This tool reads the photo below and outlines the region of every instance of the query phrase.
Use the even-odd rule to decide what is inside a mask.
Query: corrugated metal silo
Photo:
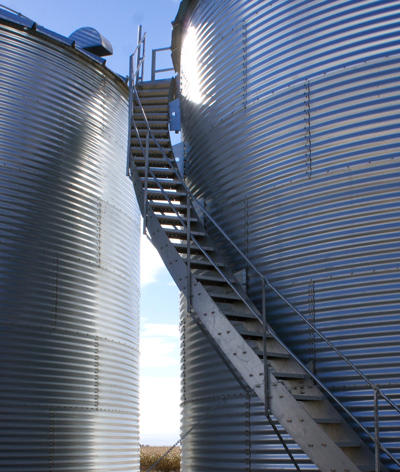
[[[176,62],[181,61],[182,123],[187,154],[185,165],[187,182],[215,219],[262,273],[364,373],[397,403],[400,396],[399,357],[400,326],[399,267],[399,178],[400,6],[397,1],[301,0],[259,1],[202,0],[182,3],[180,14],[183,40]],[[240,450],[248,470],[277,470],[275,459],[283,451],[275,435],[262,425],[253,436],[251,423],[263,425],[262,409],[252,408],[243,388],[236,383],[192,322],[185,318],[184,364],[183,425],[191,424],[208,410],[213,400],[225,394],[224,415],[213,414],[213,427],[200,429],[184,440],[183,463],[187,470],[203,470],[207,461],[215,464],[213,470],[236,470],[235,453]],[[309,366],[365,427],[373,430],[373,394],[302,322],[271,295],[268,301],[268,320],[287,345]],[[400,417],[382,405],[380,412],[380,441],[399,458]],[[220,237],[220,249],[237,271],[247,268]],[[260,286],[249,273],[246,282],[250,296],[260,305]],[[249,421],[247,438],[237,425]],[[294,467],[287,454],[279,467]]]
[[[125,175],[127,132],[127,87],[119,77],[105,68],[102,59],[79,49],[79,44],[36,25],[31,20],[0,9],[0,141],[1,145],[0,198],[1,320],[0,339],[0,464],[6,471],[138,471],[138,393],[139,213],[131,186]]]

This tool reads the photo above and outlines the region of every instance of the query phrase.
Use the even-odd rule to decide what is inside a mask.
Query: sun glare
[[[188,29],[182,45],[181,61],[182,75],[181,73],[182,95],[189,100],[197,104],[202,104],[204,97],[201,92],[199,59],[196,30],[192,25]]]

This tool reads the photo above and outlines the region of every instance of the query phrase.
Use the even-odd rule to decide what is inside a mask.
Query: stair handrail
[[[278,291],[271,283],[254,265],[236,244],[209,213],[201,202],[195,197],[187,186],[172,160],[168,157],[151,130],[145,111],[143,107],[135,84],[132,83],[132,111],[133,109],[133,96],[134,94],[148,131],[149,136],[161,153],[163,158],[170,166],[180,183],[193,201],[207,217],[213,225],[224,237],[259,277],[262,284],[265,284],[327,344],[333,349],[343,361],[347,364],[370,386],[374,393],[374,422],[377,426],[378,412],[378,396],[382,398],[400,414],[400,409],[380,388],[372,382],[321,332],[301,314],[287,298]],[[271,329],[271,333],[274,337],[304,369],[307,373],[327,394],[336,403],[343,409],[346,413],[367,435],[375,444],[375,447],[380,449],[398,465],[400,466],[400,461],[378,440],[379,434],[379,425],[377,430],[375,426],[375,436],[373,436],[345,406],[330,391],[303,363],[294,353],[289,350],[275,333]],[[211,258],[205,252],[192,234],[191,237],[192,240],[206,256],[231,287],[236,291],[236,289]],[[145,149],[142,144],[142,140],[135,123],[135,130],[143,155],[145,155]],[[158,177],[150,170],[151,174],[164,196],[167,196],[162,186],[158,181]],[[131,155],[130,146],[128,146],[128,169],[130,169]],[[174,209],[184,228],[186,226],[183,220]],[[131,123],[132,117],[130,113],[129,123]],[[257,318],[262,322],[257,313]],[[167,198],[170,203],[172,202]]]

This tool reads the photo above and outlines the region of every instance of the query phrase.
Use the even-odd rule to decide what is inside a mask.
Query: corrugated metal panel
[[[79,52],[39,33],[3,23],[0,27],[0,163],[0,257],[1,261],[0,282],[1,313],[0,370],[2,377],[0,388],[0,462],[9,472],[54,470],[73,471],[138,471],[139,454],[138,446],[139,212],[129,180],[125,176],[127,129],[127,88],[117,76]]]
[[[187,179],[197,196],[204,197],[206,206],[223,228],[266,276],[305,314],[373,381],[378,382],[396,402],[400,394],[398,345],[400,340],[399,260],[400,232],[399,142],[400,4],[395,1],[280,1],[271,3],[257,1],[215,2],[203,0],[197,6],[185,26],[195,31],[201,75],[199,94],[203,96],[203,103],[194,103],[187,99],[182,104],[183,128],[187,151],[186,168]],[[307,363],[316,359],[316,372],[372,431],[371,392],[363,391],[358,398],[353,386],[359,381],[271,294],[267,302],[270,322],[290,347]],[[382,408],[380,420],[383,427],[382,442],[400,456],[398,436],[400,418]],[[245,266],[223,242],[221,248],[237,271]],[[250,273],[249,290],[256,302],[260,302],[260,285]]]
[[[182,369],[182,434],[195,427],[182,441],[182,469],[188,472],[203,470],[223,471],[278,470],[281,466],[287,470],[296,470],[279,439],[266,419],[263,405],[253,392],[247,392],[231,372],[192,318],[186,312],[186,299],[181,295],[181,347]],[[306,456],[277,422],[273,420],[304,471],[317,470]]]

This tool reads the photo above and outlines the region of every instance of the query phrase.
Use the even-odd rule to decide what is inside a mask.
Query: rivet
[[[247,351],[244,351],[241,353],[246,354],[247,354]]]

